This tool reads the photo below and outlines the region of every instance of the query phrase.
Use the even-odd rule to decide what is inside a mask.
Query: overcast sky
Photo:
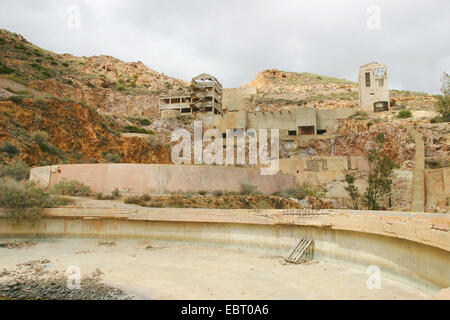
[[[388,65],[390,69],[391,88],[439,93],[440,78],[443,71],[450,72],[450,0],[343,1],[225,0],[221,1],[185,0],[68,0],[0,0],[0,27],[21,34],[36,45],[58,53],[69,53],[79,56],[110,55],[126,61],[141,61],[152,69],[187,81],[199,73],[206,72],[214,75],[227,87],[237,87],[252,80],[260,70],[275,68],[288,71],[310,72],[357,81],[359,66],[374,61]]]

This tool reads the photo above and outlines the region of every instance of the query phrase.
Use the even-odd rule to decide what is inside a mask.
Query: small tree
[[[347,171],[345,171],[345,181],[347,182],[347,186],[343,188],[349,193],[349,194],[352,200],[353,209],[355,210],[359,210],[359,205],[361,196],[358,189],[355,185],[356,178],[353,173],[351,173]]]
[[[345,181],[348,183],[345,189],[349,194],[352,200],[353,209],[359,210],[361,203],[369,210],[381,210],[380,201],[385,196],[391,195],[392,189],[392,178],[393,170],[396,166],[392,159],[385,153],[383,145],[384,145],[385,139],[384,135],[380,133],[376,138],[376,143],[375,147],[368,151],[367,157],[369,164],[368,181],[368,187],[362,196],[355,185],[356,179],[354,175],[345,170]]]
[[[442,120],[446,122],[450,121],[450,77],[448,73],[444,72],[442,78],[442,85],[441,89],[442,95],[438,95],[438,100],[435,106],[436,111],[441,114]]]
[[[379,202],[381,198],[391,194],[392,190],[392,178],[393,170],[396,166],[392,159],[386,154],[383,147],[385,139],[383,134],[379,134],[376,139],[377,145],[368,152],[367,158],[369,163],[368,186],[363,197],[363,202],[369,210],[377,210],[381,209]]]

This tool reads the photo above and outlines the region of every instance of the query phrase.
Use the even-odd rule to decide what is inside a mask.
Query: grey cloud
[[[153,69],[186,80],[201,72],[208,72],[217,76],[227,88],[239,86],[250,81],[261,70],[271,68],[301,72],[306,71],[356,80],[359,66],[374,60],[390,66],[391,84],[393,88],[423,91],[437,93],[440,86],[439,78],[442,72],[448,70],[450,59],[449,22],[450,1],[304,1],[286,0],[209,1],[201,0],[181,1],[56,0],[50,1],[0,0],[0,27],[22,34],[29,40],[42,47],[61,53],[67,52],[80,55],[108,54],[127,61],[141,61]],[[67,7],[72,4],[80,5],[81,11],[81,29],[76,31],[66,29]],[[366,26],[368,5],[379,5],[381,12],[381,30],[369,30]]]

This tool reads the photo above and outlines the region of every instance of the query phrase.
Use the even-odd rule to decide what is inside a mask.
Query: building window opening
[[[315,133],[315,127],[313,126],[303,126],[298,128],[299,130],[299,134],[302,135],[314,135]]]
[[[370,82],[370,73],[365,73],[365,79],[366,87],[370,87],[371,83]]]
[[[317,134],[320,135],[326,134],[326,130],[317,130]]]
[[[295,130],[289,130],[288,135],[291,136],[297,136],[297,131]]]

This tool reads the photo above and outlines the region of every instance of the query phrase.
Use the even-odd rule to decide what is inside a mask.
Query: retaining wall
[[[266,176],[260,175],[260,170],[255,168],[245,168],[210,166],[180,165],[156,165],[134,164],[86,164],[78,165],[72,164],[47,167],[33,168],[30,174],[30,179],[46,187],[50,187],[65,179],[79,181],[90,187],[92,191],[97,192],[110,193],[117,188],[122,193],[129,194],[183,192],[213,191],[217,190],[224,191],[240,191],[242,183],[249,183],[255,186],[261,192],[269,194],[295,186],[296,182],[295,177],[289,174],[280,173]]]

